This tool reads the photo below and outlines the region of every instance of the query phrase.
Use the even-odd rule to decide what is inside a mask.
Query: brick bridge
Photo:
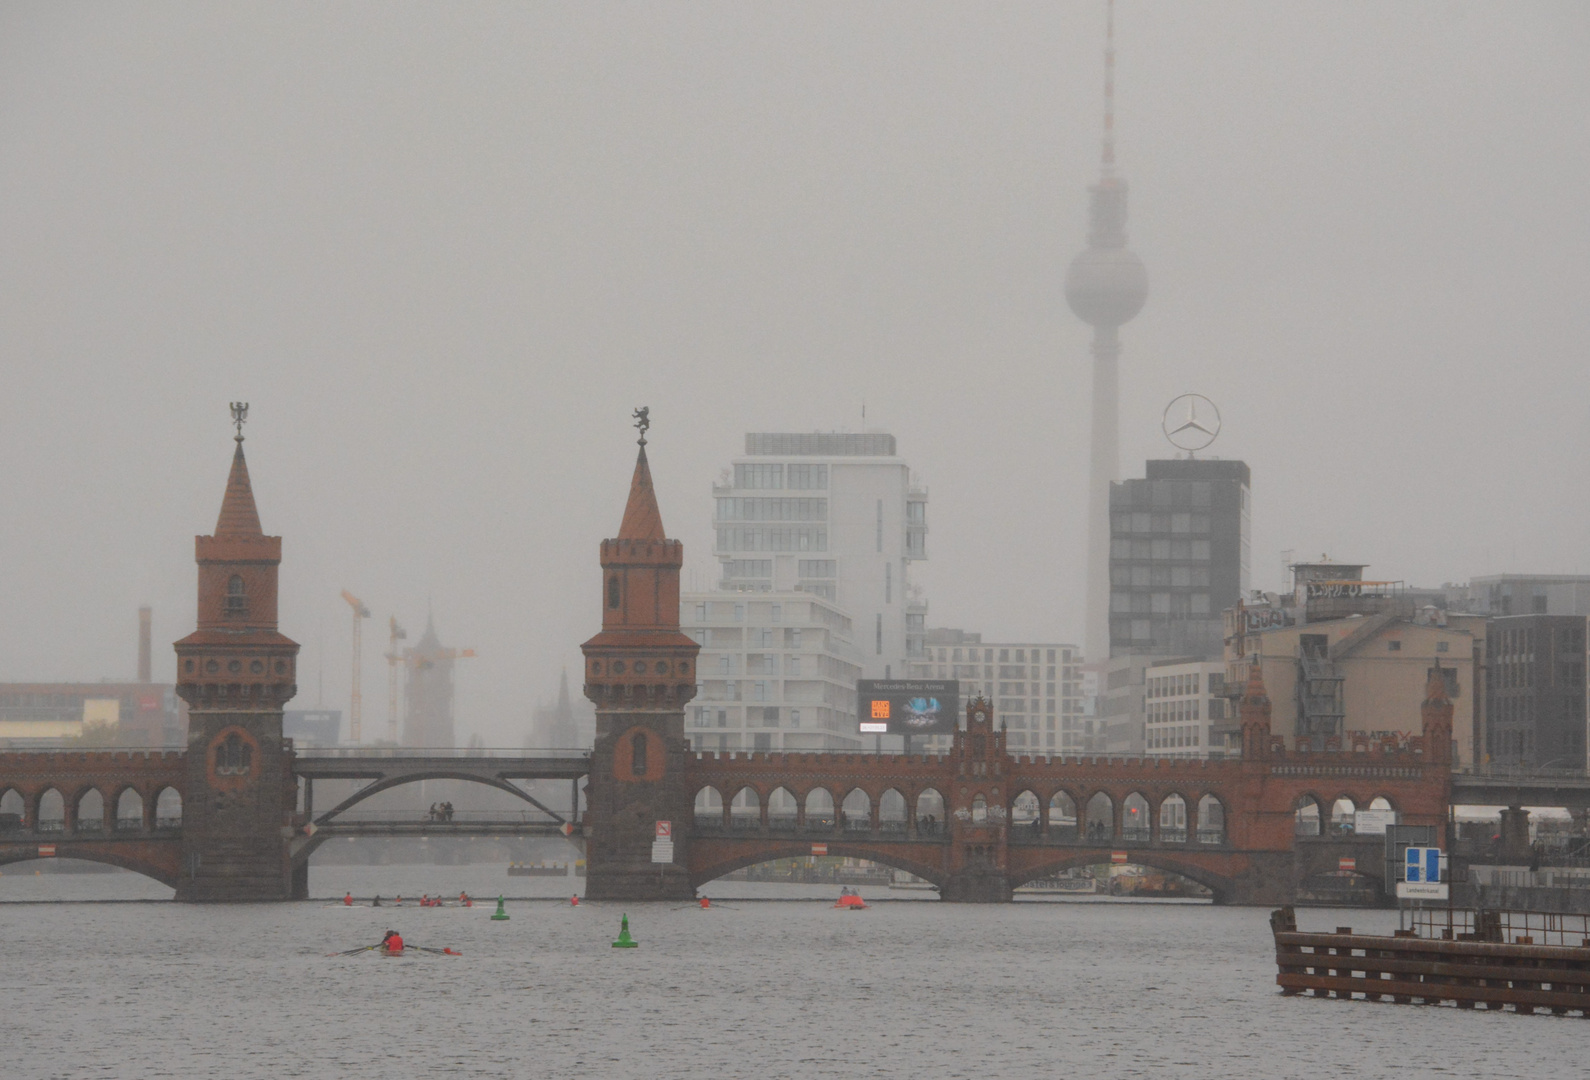
[[[565,836],[579,821],[543,804],[514,780],[568,780],[572,785],[588,773],[589,754],[490,756],[437,752],[295,753],[286,739],[280,759],[288,774],[285,782],[301,791],[300,805],[280,829],[283,874],[290,878],[290,898],[307,898],[307,864],[314,851],[329,839],[352,836]],[[142,873],[180,891],[203,863],[207,844],[183,827],[182,806],[189,768],[187,751],[21,752],[0,754],[0,865],[39,858],[42,853],[105,863]],[[536,820],[464,821],[348,821],[341,816],[371,796],[409,783],[445,779],[462,780],[513,794],[540,812]],[[354,794],[318,814],[314,808],[314,780],[367,780]]]
[[[946,900],[1005,902],[1021,883],[1122,851],[1130,861],[1182,873],[1232,903],[1289,903],[1302,882],[1352,856],[1361,875],[1380,877],[1375,842],[1296,837],[1297,807],[1312,804],[1324,824],[1336,799],[1387,800],[1405,824],[1432,825],[1444,847],[1450,794],[1451,705],[1437,670],[1427,688],[1420,734],[1398,745],[1287,746],[1270,732],[1270,705],[1255,667],[1241,702],[1242,752],[1237,760],[1041,759],[1011,756],[987,701],[974,701],[946,756],[692,753],[684,734],[684,706],[695,696],[698,644],[679,631],[680,544],[664,534],[642,438],[619,535],[600,544],[602,631],[585,643],[585,693],[597,706],[597,733],[592,753],[564,759],[412,758],[389,754],[301,756],[282,734],[282,708],[294,696],[298,645],[278,632],[276,602],[282,538],[263,534],[240,435],[247,406],[233,407],[237,444],[215,532],[194,541],[198,576],[197,630],[176,643],[179,694],[189,705],[188,749],[171,753],[0,753],[0,864],[56,853],[134,869],[175,887],[181,901],[283,900],[306,895],[308,859],[320,837],[337,834],[339,814],[377,791],[429,777],[469,780],[536,802],[514,779],[586,779],[587,895],[594,899],[688,899],[702,883],[749,863],[811,853],[813,843],[906,870],[937,884]],[[367,780],[360,792],[317,816],[312,805],[314,778]],[[660,821],[678,824],[672,846],[652,844]],[[575,825],[545,807],[548,829]],[[409,835],[434,829],[427,823],[404,823]]]
[[[1210,888],[1218,903],[1291,903],[1302,883],[1353,856],[1359,874],[1378,881],[1383,871],[1378,840],[1297,836],[1295,808],[1312,800],[1324,821],[1339,797],[1363,806],[1383,797],[1406,824],[1433,824],[1444,838],[1452,782],[1446,757],[1451,707],[1440,681],[1433,678],[1423,709],[1423,733],[1402,746],[1324,752],[1287,749],[1269,730],[1269,703],[1255,670],[1241,704],[1244,757],[1228,760],[1030,758],[1010,755],[988,702],[974,701],[948,755],[697,753],[675,746],[676,778],[666,786],[695,812],[679,816],[676,841],[689,891],[750,863],[810,855],[818,843],[831,855],[860,857],[910,872],[938,886],[945,900],[1004,902],[1019,885],[1074,866],[1104,863],[1121,851],[1130,862],[1181,874]],[[46,844],[54,854],[110,863],[180,888],[185,869],[204,860],[203,843],[184,835],[180,816],[189,754],[104,751],[0,754],[0,803],[17,815],[0,834],[0,864],[35,858]],[[484,757],[370,753],[294,754],[289,743],[279,758],[304,797],[280,830],[283,876],[292,883],[279,898],[307,896],[307,859],[326,838],[364,833],[338,816],[379,791],[426,779],[458,779],[516,793],[545,813],[544,824],[383,824],[381,830],[410,833],[560,835],[565,825],[601,833],[603,806],[623,788],[593,769],[590,755]],[[512,780],[587,778],[588,819],[581,823],[540,804]],[[313,799],[314,779],[367,780],[356,794],[317,814]],[[597,877],[626,853],[591,844],[591,871]],[[40,812],[53,792],[58,819]],[[649,843],[652,819],[633,821]]]
[[[185,752],[96,751],[92,752],[13,752],[0,754],[0,865],[38,858],[42,848],[54,854],[110,864],[138,872],[176,888],[182,861],[181,797],[187,775]]]
[[[945,900],[1007,901],[1015,887],[1071,867],[1109,862],[1120,851],[1130,862],[1179,873],[1210,888],[1218,903],[1290,903],[1308,878],[1337,871],[1341,857],[1354,858],[1358,873],[1379,882],[1384,872],[1379,841],[1297,836],[1297,806],[1312,800],[1327,824],[1331,805],[1344,796],[1362,808],[1383,797],[1406,824],[1433,824],[1444,834],[1450,779],[1445,755],[1426,748],[1445,746],[1451,706],[1434,683],[1425,706],[1425,734],[1392,751],[1364,746],[1345,752],[1290,752],[1269,734],[1269,705],[1255,672],[1243,703],[1244,757],[1235,760],[1036,758],[1010,756],[986,702],[974,701],[948,755],[687,754],[683,771],[695,810],[688,833],[689,880],[695,887],[743,866],[772,859],[805,856],[821,843],[829,854],[862,857],[904,870],[938,885]]]

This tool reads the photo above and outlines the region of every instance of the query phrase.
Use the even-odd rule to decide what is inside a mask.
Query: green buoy
[[[631,937],[626,914],[622,916],[620,935],[617,940],[611,943],[614,948],[637,948],[639,943]]]
[[[506,913],[503,896],[499,895],[496,912],[489,917],[494,921],[504,921],[509,920],[510,916]]]

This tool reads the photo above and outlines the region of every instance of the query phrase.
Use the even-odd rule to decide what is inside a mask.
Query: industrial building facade
[[[1586,752],[1586,617],[1567,615],[1518,615],[1489,619],[1487,628],[1486,697],[1483,749],[1492,764],[1538,768],[1584,768]]]

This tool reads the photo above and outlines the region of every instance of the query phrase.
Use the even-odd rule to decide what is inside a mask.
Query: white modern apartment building
[[[1235,727],[1235,703],[1224,696],[1226,667],[1223,662],[1173,661],[1149,666],[1145,672],[1143,688],[1143,751],[1147,756],[1189,758],[1226,756],[1228,749],[1235,755],[1240,749],[1240,741],[1228,744],[1229,730]]]
[[[963,701],[981,695],[994,703],[996,723],[1006,726],[1008,750],[1016,754],[1052,756],[1074,755],[1083,752],[1080,736],[1083,717],[1082,658],[1079,646],[1056,643],[984,643],[980,633],[937,628],[926,631],[922,656],[908,667],[908,678],[959,680]],[[926,752],[942,752],[949,740],[938,736],[927,745]]]
[[[729,593],[719,591],[682,594],[680,616],[681,630],[700,644],[697,696],[686,711],[686,735],[696,750],[758,751],[862,749],[856,712],[856,684],[862,670],[862,656],[853,641],[854,621],[830,601],[803,591]]]
[[[910,590],[909,564],[926,558],[926,490],[913,483],[908,465],[897,456],[895,436],[881,433],[752,433],[745,435],[745,454],[735,458],[714,490],[715,555],[721,563],[720,590],[750,593],[803,593],[820,598],[852,621],[851,637],[864,678],[903,678],[908,659],[922,652],[926,608]]]

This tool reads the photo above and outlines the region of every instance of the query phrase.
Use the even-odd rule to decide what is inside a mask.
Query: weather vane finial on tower
[[[235,439],[239,443],[243,442],[242,427],[246,422],[249,406],[248,402],[231,402],[230,406],[231,416],[237,432]]]
[[[635,419],[635,426],[639,432],[638,444],[643,448],[646,444],[645,435],[650,426],[649,415],[649,407],[642,407],[635,409],[632,415]]]

